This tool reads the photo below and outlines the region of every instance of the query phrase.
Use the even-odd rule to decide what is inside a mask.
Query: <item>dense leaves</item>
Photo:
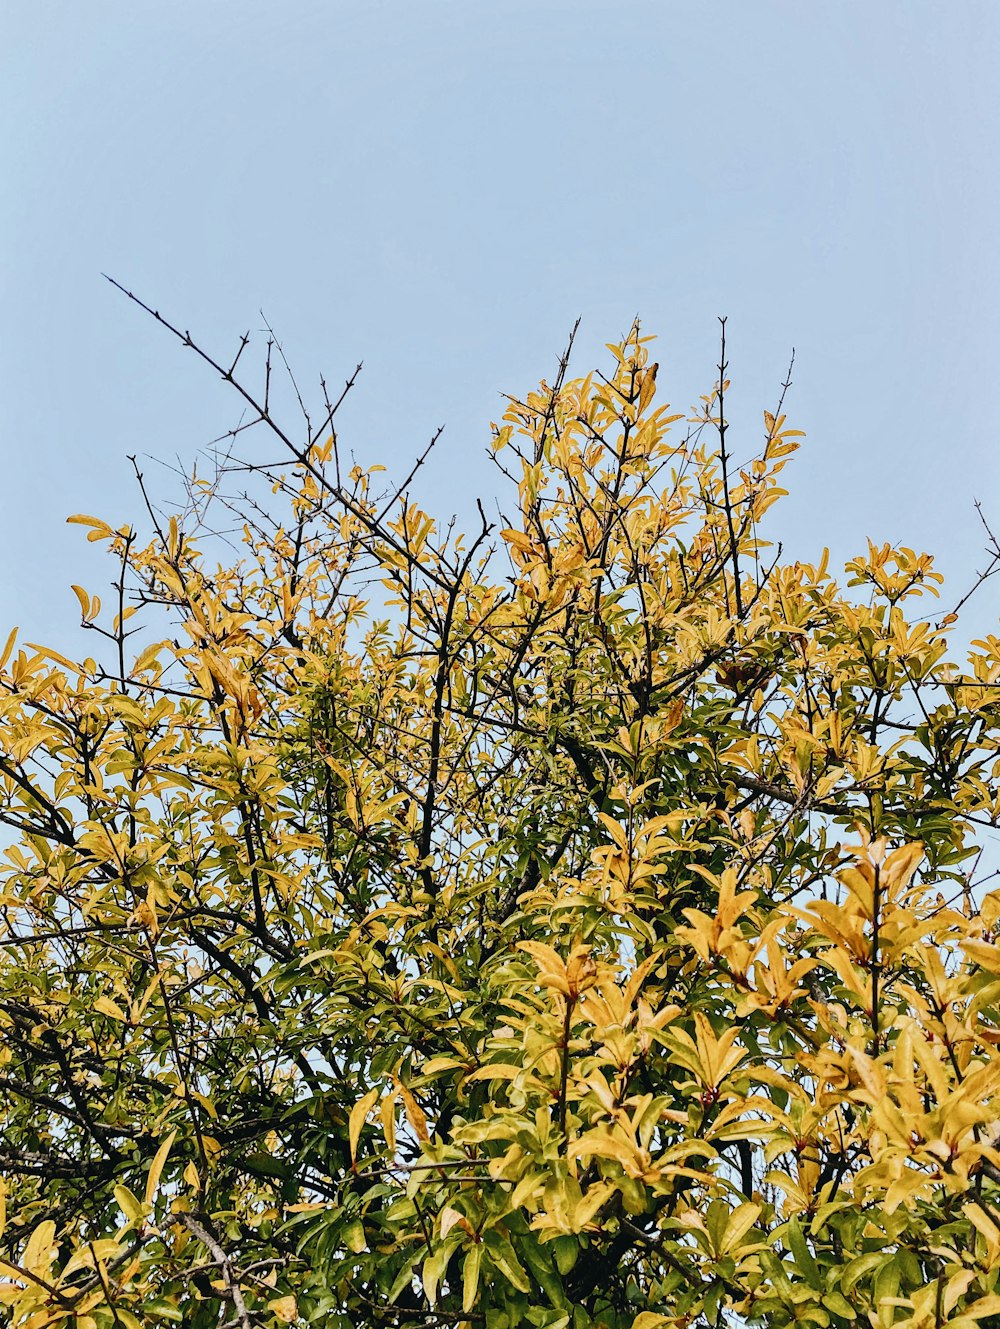
[[[332,417],[298,444],[262,399],[239,387],[286,459],[192,480],[186,509],[169,518],[150,503],[151,535],[76,516],[117,564],[112,612],[75,587],[100,651],[81,661],[9,638],[0,669],[0,818],[8,829],[0,902],[0,1083],[3,1099],[0,1297],[14,1326],[472,1325],[630,1329],[745,1322],[926,1327],[996,1323],[1000,1310],[1000,897],[973,874],[998,812],[1000,638],[976,642],[965,667],[948,662],[948,613],[935,622],[939,578],[928,555],[871,544],[837,582],[827,563],[785,563],[762,533],[797,435],[779,409],[738,459],[725,418],[726,373],[691,414],[657,403],[657,367],[636,327],[600,372],[513,399],[493,436],[503,517],[459,535],[398,491],[377,492],[377,469],[343,468]]]

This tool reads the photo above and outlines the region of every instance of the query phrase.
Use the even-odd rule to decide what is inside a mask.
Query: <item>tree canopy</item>
[[[756,440],[736,439],[726,420],[725,342],[716,386],[689,411],[662,403],[648,339],[634,326],[599,372],[572,379],[565,356],[554,381],[509,402],[491,437],[500,488],[466,532],[417,504],[413,474],[387,487],[378,466],[347,465],[334,398],[315,419],[281,423],[270,403],[271,345],[261,393],[194,346],[240,394],[278,456],[224,460],[170,513],[138,476],[141,523],[72,516],[113,560],[111,605],[75,586],[95,647],[89,659],[8,638],[0,666],[0,818],[7,830],[0,885],[0,1300],[22,1329],[296,1324],[640,1329],[749,1323],[920,1329],[1000,1323],[1000,897],[978,865],[999,812],[1000,636],[980,640],[955,664],[948,637],[961,629],[928,555],[873,542],[836,578],[826,556],[789,562],[766,536],[783,469],[800,441],[779,403]]]

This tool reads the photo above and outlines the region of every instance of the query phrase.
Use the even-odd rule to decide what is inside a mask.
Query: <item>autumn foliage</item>
[[[873,543],[837,579],[820,551],[814,564],[784,561],[765,520],[799,436],[779,409],[737,447],[725,419],[726,372],[692,412],[663,405],[647,339],[634,327],[599,374],[557,380],[509,404],[491,439],[501,490],[464,534],[368,469],[343,465],[333,401],[320,427],[291,428],[222,365],[283,457],[193,479],[181,512],[150,504],[134,526],[75,516],[114,561],[110,605],[76,587],[93,659],[8,640],[0,669],[0,818],[7,829],[0,884],[0,1300],[21,1329],[302,1324],[639,1329],[748,1323],[919,1329],[1000,1324],[1000,897],[976,863],[999,812],[1000,638],[976,641],[965,664],[950,663],[947,614],[930,557]]]

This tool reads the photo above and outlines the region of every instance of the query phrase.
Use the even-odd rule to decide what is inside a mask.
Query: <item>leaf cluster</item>
[[[800,436],[778,407],[746,461],[735,460],[725,414],[725,349],[716,386],[688,413],[660,404],[648,340],[637,326],[611,352],[608,373],[556,380],[508,404],[491,442],[508,515],[463,534],[423,510],[404,485],[379,493],[378,469],[342,466],[333,403],[298,443],[262,400],[235,384],[284,456],[191,478],[185,508],[167,518],[147,499],[152,535],[77,516],[117,567],[110,598],[73,588],[100,648],[83,660],[9,638],[0,660],[0,820],[9,832],[0,870],[0,1302],[21,1329],[290,1324],[645,1329],[745,1322],[910,1329],[995,1323],[1000,1311],[1000,897],[976,871],[988,830],[997,824],[1000,638],[976,642],[965,667],[948,661],[955,615],[926,616],[940,580],[928,555],[871,544],[837,582],[827,563],[783,562],[764,521]]]

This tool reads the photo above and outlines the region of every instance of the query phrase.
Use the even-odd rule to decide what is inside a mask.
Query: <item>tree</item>
[[[872,543],[837,584],[827,563],[782,562],[763,521],[798,439],[778,404],[753,458],[737,463],[726,419],[725,325],[718,383],[690,415],[656,402],[657,366],[637,325],[612,352],[608,373],[569,380],[567,350],[554,383],[509,404],[492,440],[507,515],[462,534],[420,509],[405,483],[378,494],[376,469],[342,465],[332,398],[319,425],[282,426],[270,401],[271,341],[261,397],[177,330],[239,393],[283,456],[192,478],[182,510],[168,516],[146,492],[149,533],[74,516],[116,561],[112,613],[74,587],[99,649],[82,661],[9,637],[0,667],[0,817],[8,830],[0,913],[0,1165],[6,1196],[0,1293],[13,1326],[94,1329],[163,1325],[467,1326],[635,1329],[746,1322],[919,1327],[1000,1323],[1000,1249],[1000,896],[976,865],[998,813],[1000,637],[976,642],[965,668],[947,662],[955,614],[925,617],[941,580],[928,555]]]

